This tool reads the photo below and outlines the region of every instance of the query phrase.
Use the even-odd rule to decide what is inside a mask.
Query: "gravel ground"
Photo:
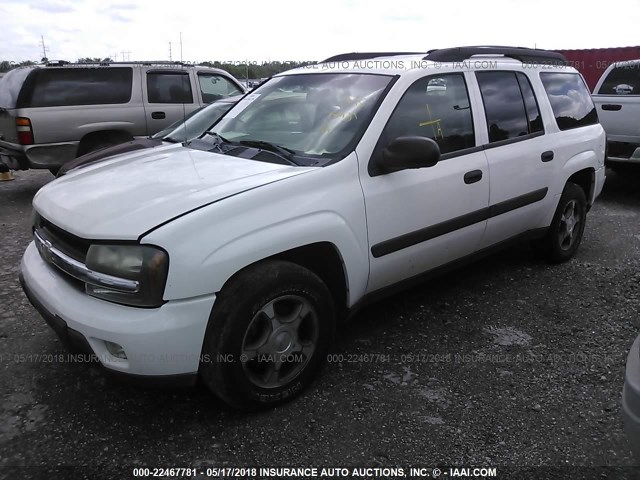
[[[46,362],[34,355],[65,353],[61,344],[23,295],[17,279],[20,258],[30,239],[30,201],[37,190],[53,178],[48,172],[16,172],[16,181],[0,183],[0,477],[16,478],[14,466],[83,466],[87,478],[116,478],[108,472],[122,466],[252,465],[381,466],[406,465],[486,466],[497,467],[520,466],[589,467],[563,471],[569,479],[577,472],[596,472],[592,467],[626,467],[636,465],[623,432],[620,404],[626,354],[640,328],[638,313],[640,302],[640,178],[621,178],[610,172],[604,192],[589,215],[583,243],[575,260],[554,267],[535,259],[529,247],[522,245],[397,295],[360,312],[341,332],[328,364],[317,381],[299,399],[270,412],[246,415],[229,410],[202,388],[187,390],[151,390],[121,385],[84,364]],[[626,468],[614,478],[632,477],[634,470]],[[19,476],[36,475],[41,469],[22,470]],[[597,478],[608,478],[609,470],[600,470]]]

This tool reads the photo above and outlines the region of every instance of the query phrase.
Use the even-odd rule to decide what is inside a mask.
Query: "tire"
[[[218,295],[210,316],[203,345],[200,368],[200,378],[207,387],[231,407],[248,411],[259,410],[275,406],[296,396],[310,383],[323,364],[335,330],[335,315],[332,297],[326,285],[311,271],[290,262],[270,260],[249,267],[234,276]]]
[[[533,243],[534,248],[538,254],[553,263],[560,263],[571,259],[577,251],[582,239],[586,221],[586,199],[583,189],[574,183],[567,183],[562,194],[551,224],[545,236],[541,239]]]

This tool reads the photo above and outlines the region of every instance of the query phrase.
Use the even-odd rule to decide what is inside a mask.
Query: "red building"
[[[556,50],[557,52],[562,53],[571,64],[574,67],[583,75],[591,91],[593,91],[597,82],[602,74],[608,66],[615,62],[629,60],[640,59],[640,46],[634,46],[630,47],[590,49],[570,50]]]

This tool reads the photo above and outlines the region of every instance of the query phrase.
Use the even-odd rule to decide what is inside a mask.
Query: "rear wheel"
[[[553,263],[559,263],[569,260],[576,252],[581,242],[586,222],[586,199],[583,189],[574,183],[567,183],[559,202],[551,224],[545,236],[534,243],[534,247],[540,254]]]
[[[256,410],[274,406],[295,396],[310,383],[325,359],[328,346],[334,334],[335,318],[332,298],[326,286],[313,272],[293,263],[281,261],[266,261],[250,267],[236,275],[221,291],[214,306],[204,340],[200,373],[203,382],[217,395],[232,407],[247,410]]]

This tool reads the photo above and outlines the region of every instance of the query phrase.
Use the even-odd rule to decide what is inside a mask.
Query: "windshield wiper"
[[[217,148],[217,150],[223,153],[222,144],[229,144],[233,143],[231,142],[224,137],[219,134],[215,132],[207,130],[204,135],[208,135],[214,138],[213,145],[214,148]]]
[[[264,141],[258,140],[243,140],[238,142],[240,144],[246,146],[253,147],[268,151],[276,154],[284,159],[295,166],[300,164],[294,160],[295,152],[294,150],[272,143]]]

